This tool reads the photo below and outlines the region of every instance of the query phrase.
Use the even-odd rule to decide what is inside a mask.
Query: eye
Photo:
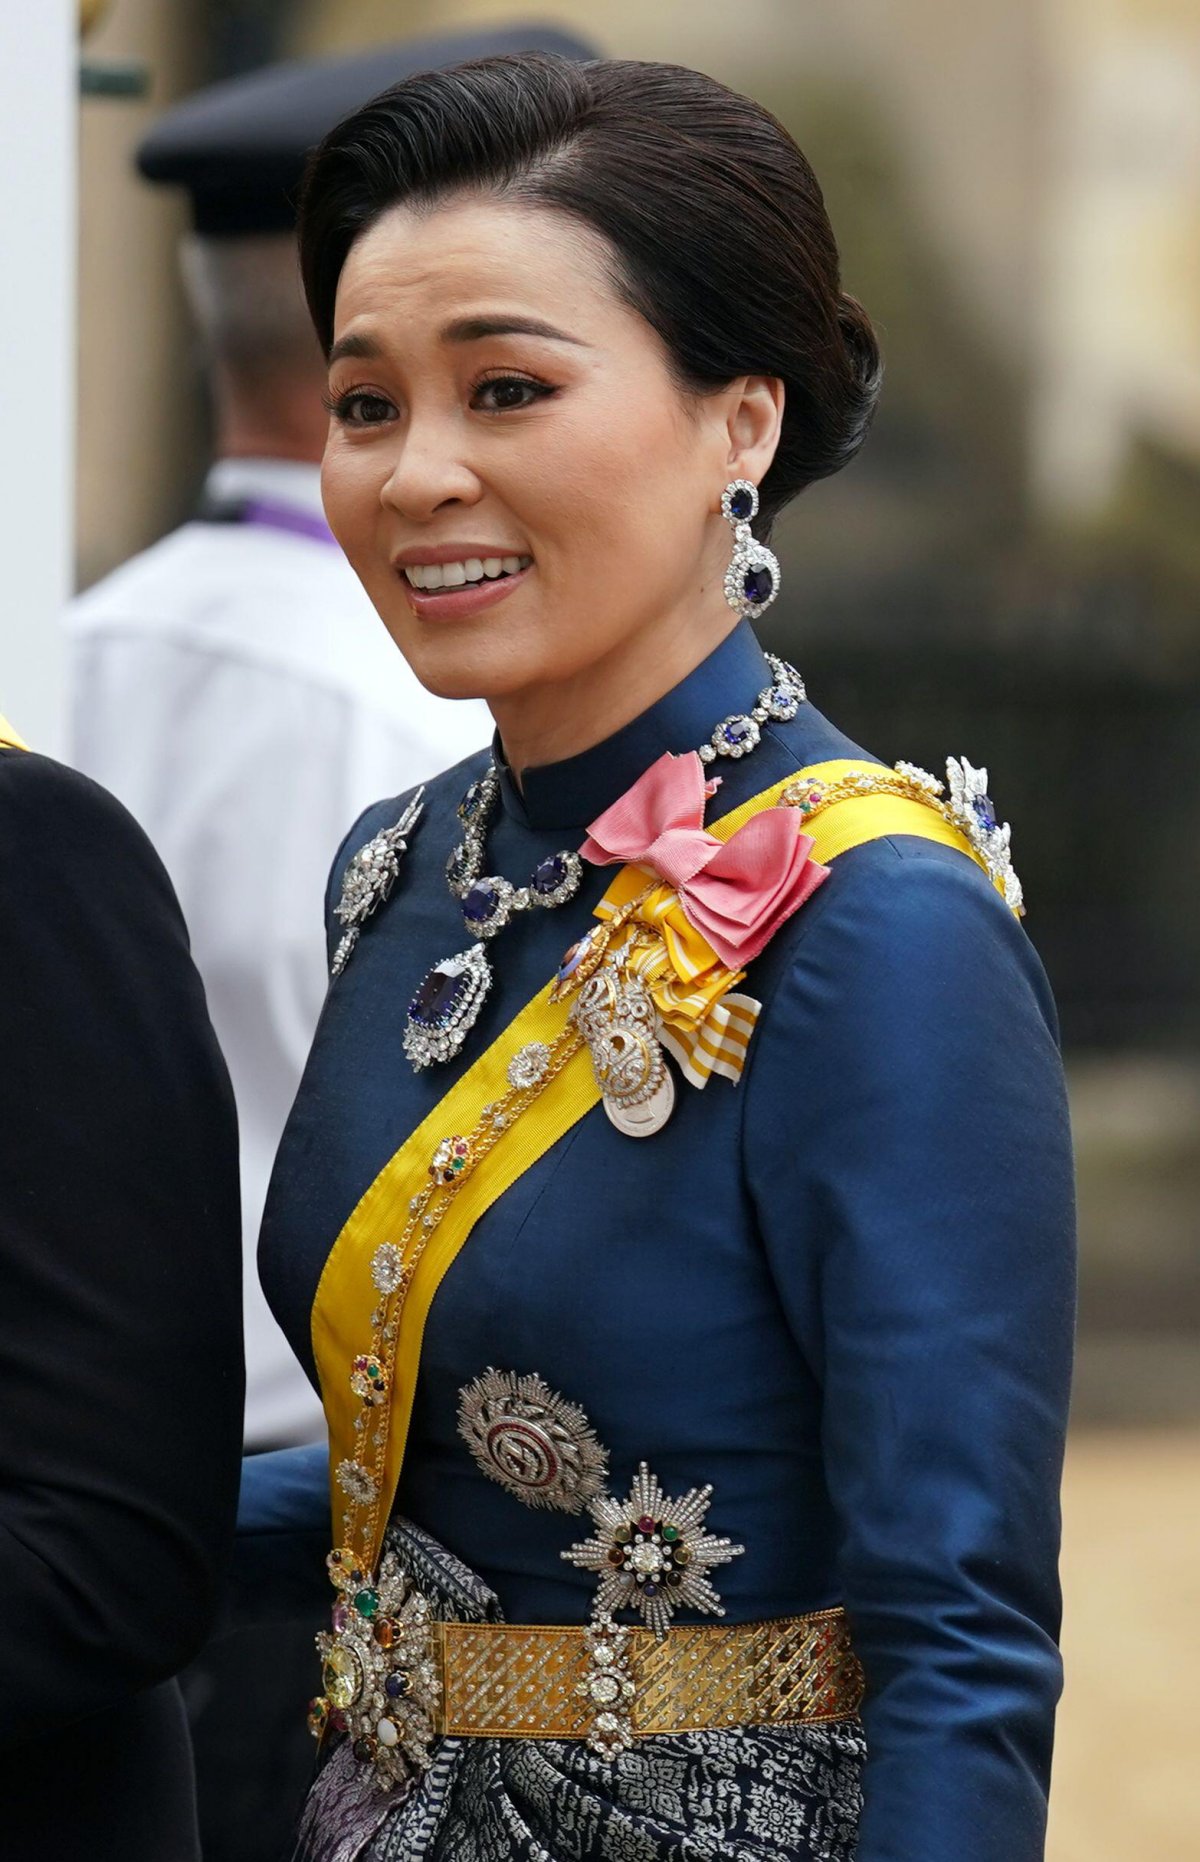
[[[531,377],[512,375],[501,375],[487,378],[477,384],[472,394],[471,406],[482,411],[495,413],[519,410],[553,394],[556,390],[548,384]]]
[[[357,427],[381,425],[396,416],[397,408],[385,397],[368,389],[351,390],[339,396],[323,396],[324,405],[332,417],[343,425]]]

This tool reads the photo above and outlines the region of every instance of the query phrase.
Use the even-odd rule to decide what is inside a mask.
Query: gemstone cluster
[[[322,1663],[323,1694],[309,1705],[309,1727],[318,1738],[329,1728],[347,1733],[355,1759],[371,1768],[379,1787],[388,1789],[428,1767],[441,1688],[434,1654],[431,1609],[390,1552],[385,1554],[375,1583],[353,1561],[346,1551],[330,1554],[330,1574],[340,1595],[333,1607],[332,1631],[319,1634],[316,1640]]]
[[[715,1567],[729,1562],[745,1548],[706,1532],[703,1523],[711,1500],[712,1486],[691,1490],[679,1500],[669,1499],[643,1462],[625,1502],[604,1493],[588,1506],[597,1529],[595,1536],[560,1554],[566,1561],[599,1575],[595,1609],[604,1613],[634,1607],[657,1637],[665,1635],[675,1610],[682,1607],[708,1614],[724,1615],[719,1596],[707,1575]]]

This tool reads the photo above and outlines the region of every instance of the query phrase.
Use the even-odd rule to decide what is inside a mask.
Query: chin
[[[482,629],[421,624],[410,614],[388,618],[385,623],[394,643],[420,684],[434,696],[447,699],[479,699],[486,702],[521,689],[538,678],[538,669],[521,665],[510,645]]]
[[[419,619],[407,605],[383,614],[386,628],[417,679],[433,695],[448,698],[476,698],[488,702],[554,683],[575,670],[569,641],[563,638],[563,629],[548,626],[541,615],[522,614],[514,601],[481,616],[448,624]]]

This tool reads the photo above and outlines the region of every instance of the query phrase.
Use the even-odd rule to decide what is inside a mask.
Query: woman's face
[[[605,243],[566,215],[470,196],[427,210],[392,208],[352,246],[339,281],[329,379],[330,425],[323,466],[323,494],[330,525],[389,631],[421,681],[436,694],[493,698],[586,680],[605,663],[618,670],[631,649],[643,665],[657,638],[666,647],[704,611],[726,631],[733,622],[720,593],[731,540],[718,511],[721,489],[734,472],[730,416],[739,390],[692,398],[680,392],[657,334],[616,294]]]

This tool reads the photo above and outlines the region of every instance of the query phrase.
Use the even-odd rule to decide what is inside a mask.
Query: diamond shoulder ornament
[[[998,823],[994,805],[988,793],[988,773],[986,769],[974,769],[967,760],[950,757],[946,764],[949,790],[947,813],[961,830],[983,862],[989,875],[1002,891],[1006,903],[1014,912],[1023,913],[1024,903],[1021,883],[1013,867],[1010,852],[1011,829],[1008,823]]]
[[[331,973],[335,977],[342,973],[357,943],[364,923],[389,897],[410,838],[422,816],[424,787],[417,792],[393,825],[380,831],[355,852],[344,871],[341,894],[334,913],[345,930],[332,958]]]

